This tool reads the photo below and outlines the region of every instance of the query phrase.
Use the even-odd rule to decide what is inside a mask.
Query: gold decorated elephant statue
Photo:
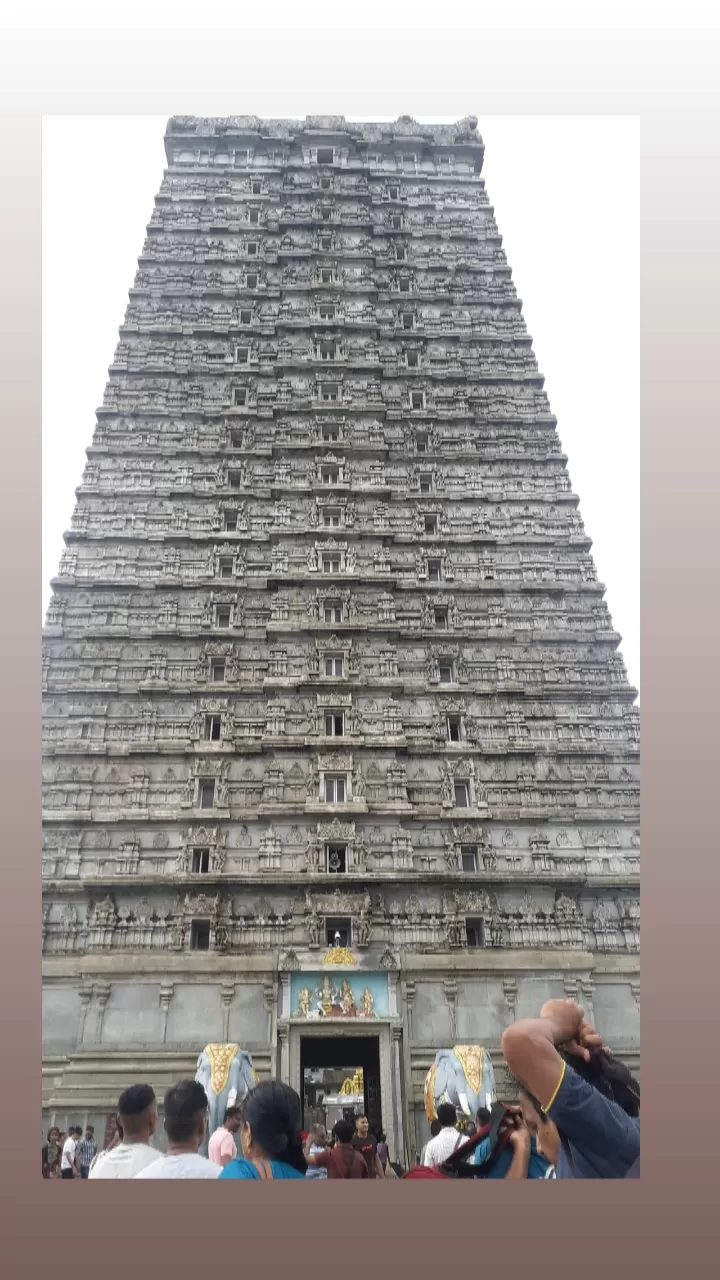
[[[457,1045],[450,1049],[443,1049],[438,1052],[425,1080],[424,1091],[425,1112],[430,1122],[437,1117],[437,1107],[444,1102],[450,1103],[466,1117],[474,1119],[480,1107],[490,1109],[496,1098],[494,1073],[490,1056],[483,1047],[475,1045]]]
[[[236,1044],[207,1044],[198,1058],[195,1080],[203,1086],[208,1099],[208,1136],[223,1122],[225,1112],[228,1107],[241,1105],[247,1095],[257,1084],[257,1077],[253,1065],[251,1055]]]

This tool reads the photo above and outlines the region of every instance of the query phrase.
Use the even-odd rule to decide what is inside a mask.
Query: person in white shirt
[[[80,1171],[76,1169],[77,1162],[77,1139],[82,1136],[82,1129],[79,1127],[71,1127],[68,1131],[68,1135],[63,1146],[61,1160],[61,1179],[72,1179]]]
[[[223,1167],[198,1154],[198,1150],[205,1138],[208,1119],[208,1102],[203,1086],[193,1080],[186,1080],[170,1088],[164,1098],[164,1125],[168,1140],[167,1154],[137,1174],[135,1179],[217,1179],[223,1171]]]
[[[437,1117],[441,1126],[440,1132],[428,1142],[425,1152],[423,1162],[426,1167],[434,1167],[443,1164],[463,1142],[467,1141],[467,1135],[458,1132],[456,1125],[456,1111],[454,1105],[447,1103],[441,1103],[437,1109]]]
[[[97,1154],[90,1167],[88,1179],[133,1179],[140,1171],[161,1158],[162,1153],[149,1144],[157,1126],[157,1107],[155,1093],[150,1085],[140,1084],[130,1087],[121,1094],[118,1103],[117,1126],[121,1141],[107,1150]]]

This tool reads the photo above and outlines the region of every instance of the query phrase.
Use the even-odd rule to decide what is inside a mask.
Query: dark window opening
[[[338,713],[332,712],[325,715],[325,736],[332,737],[344,736],[344,716],[342,712]]]
[[[196,874],[208,874],[210,867],[210,850],[207,848],[197,848],[193,850],[192,861],[192,872]]]
[[[465,808],[469,807],[469,782],[456,780],[454,785],[455,805],[459,808]]]
[[[447,664],[440,664],[439,669],[439,677],[440,683],[453,683],[453,669],[451,665]]]
[[[473,873],[477,871],[477,852],[474,846],[465,846],[461,848],[461,863],[463,872]]]
[[[206,951],[210,950],[210,922],[206,920],[193,920],[191,924],[190,943],[191,950]]]
[[[317,148],[317,164],[334,164],[334,148]]]
[[[466,919],[466,931],[467,947],[476,949],[484,946],[484,921],[481,919]]]
[[[211,681],[214,683],[222,683],[225,679],[225,659],[216,659],[211,662]]]
[[[210,809],[214,807],[215,784],[214,778],[209,780],[200,780],[199,785],[199,807],[202,809]]]
[[[327,946],[332,947],[336,946],[343,947],[349,947],[351,943],[351,918],[326,918],[325,923],[325,931]]]
[[[332,776],[325,776],[325,800],[329,803],[344,803],[346,798],[346,780],[344,776]]]
[[[326,864],[328,872],[335,874],[344,874],[347,870],[347,846],[343,844],[331,844],[326,846]]]
[[[221,719],[220,715],[207,715],[205,718],[205,739],[209,741],[219,741],[221,737]]]
[[[461,741],[461,721],[459,716],[449,716],[447,723],[448,741],[458,743]]]

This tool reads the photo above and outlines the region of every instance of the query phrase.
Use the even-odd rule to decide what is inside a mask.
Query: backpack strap
[[[503,1121],[507,1113],[507,1108],[501,1102],[492,1105],[490,1122],[479,1130],[466,1141],[457,1146],[441,1167],[444,1173],[452,1177],[467,1178],[486,1178],[509,1140],[509,1134],[498,1136]],[[466,1164],[467,1157],[472,1154],[477,1146],[486,1138],[490,1141],[490,1154],[481,1166]]]

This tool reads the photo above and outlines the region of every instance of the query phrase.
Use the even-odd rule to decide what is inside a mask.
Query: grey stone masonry
[[[639,718],[537,363],[482,176],[483,144],[473,117],[449,126],[347,123],[341,116],[283,120],[171,118],[166,131],[167,164],[138,263],[44,628],[43,888],[44,1116],[68,1123],[112,1111],[119,1089],[140,1077],[167,1084],[210,1041],[235,1040],[251,1051],[261,1074],[285,1077],[299,1089],[295,975],[318,972],[338,929],[358,973],[383,982],[381,1070],[384,1124],[409,1159],[427,1135],[421,1085],[438,1047],[482,1042],[496,1055],[500,1092],[510,1090],[498,1053],[502,1028],[552,995],[577,995],[615,1049],[637,1068],[639,1048]]]

